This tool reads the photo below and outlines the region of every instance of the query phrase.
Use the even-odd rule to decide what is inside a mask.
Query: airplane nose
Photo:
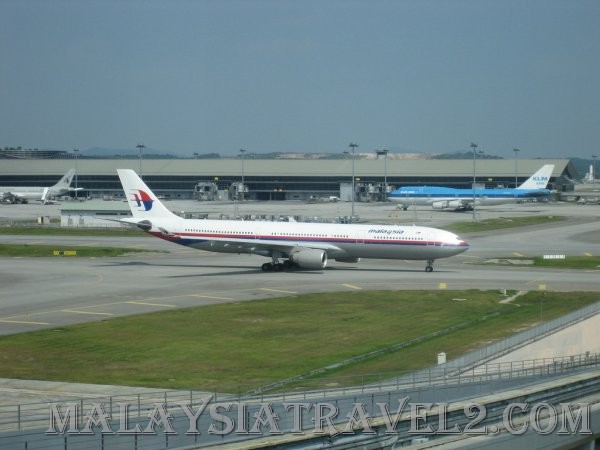
[[[468,250],[469,249],[469,245],[466,241],[458,239],[456,248],[458,253],[462,253]]]

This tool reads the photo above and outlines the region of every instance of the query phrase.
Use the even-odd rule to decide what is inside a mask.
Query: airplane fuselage
[[[46,202],[50,197],[62,195],[69,192],[71,190],[70,185],[76,172],[75,169],[70,169],[56,184],[48,187],[30,186],[22,186],[10,187],[0,186],[0,200],[7,202],[18,203],[20,202],[25,203],[30,200],[36,200]],[[73,190],[80,190],[79,188]]]
[[[398,189],[390,194],[387,198],[391,201],[406,205],[428,205],[433,206],[437,202],[441,202],[439,206],[449,208],[454,207],[458,208],[468,204],[472,204],[475,198],[475,205],[495,205],[518,202],[530,199],[546,198],[550,195],[550,191],[546,189],[511,189],[507,188],[503,189],[459,189],[439,187],[417,186],[413,187],[405,187]]]
[[[43,195],[46,188],[40,187],[0,187],[0,193],[7,195],[11,195],[16,197],[20,199],[33,200],[42,200]],[[50,192],[51,195],[59,195],[67,191],[62,192]]]
[[[262,271],[279,271],[294,267],[321,270],[325,268],[329,259],[352,263],[362,258],[427,260],[426,272],[432,272],[434,259],[452,256],[466,251],[469,245],[451,232],[427,227],[388,225],[245,221],[184,219],[172,213],[154,194],[137,174],[129,169],[117,169],[133,217],[117,221],[133,225],[162,239],[193,248],[216,252],[255,254],[271,258],[271,262],[261,264]]]
[[[416,226],[310,223],[178,219],[151,219],[152,228],[147,231],[158,237],[182,245],[207,251],[257,254],[265,256],[272,256],[274,251],[279,251],[282,257],[286,257],[296,249],[308,248],[325,250],[329,258],[348,261],[360,258],[423,260],[432,260],[455,255],[466,251],[469,247],[467,243],[451,232],[432,228]]]

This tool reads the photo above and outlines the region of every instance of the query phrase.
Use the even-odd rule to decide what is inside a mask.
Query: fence
[[[272,413],[281,418],[287,417],[286,405],[299,409],[300,422],[315,427],[308,410],[302,410],[303,405],[310,405],[309,409],[321,404],[340,412],[338,420],[356,404],[370,405],[374,411],[379,403],[396,404],[399,398],[409,396],[413,402],[449,402],[556,378],[586,372],[599,380],[600,354],[588,353],[557,358],[533,359],[501,363],[484,362],[499,355],[598,313],[600,309],[599,302],[480,349],[441,365],[412,373],[399,375],[392,379],[382,375],[379,383],[365,382],[347,388],[329,388],[273,394],[252,395],[194,391],[166,391],[78,400],[57,404],[41,402],[0,407],[0,449],[45,449],[58,448],[69,450],[81,448],[144,449],[205,446],[248,439],[252,437],[252,418],[261,418],[266,405],[279,404],[278,409]],[[298,423],[289,418],[276,423],[283,428],[294,430]],[[265,422],[260,422],[257,437],[276,422],[269,422],[267,417]],[[86,427],[90,427],[91,433],[85,434]],[[191,418],[198,413],[194,423]],[[193,422],[197,429],[191,430]],[[173,433],[168,429],[172,423]]]
[[[389,405],[393,415],[398,406],[399,399],[409,397],[411,402],[453,402],[530,384],[585,372],[595,391],[600,381],[600,354],[583,354],[560,358],[549,358],[506,363],[493,363],[470,369],[439,367],[413,374],[409,381],[405,377],[375,385],[371,384],[349,388],[266,395],[252,398],[247,398],[226,394],[191,391],[168,391],[157,393],[115,396],[58,403],[41,402],[0,408],[0,449],[45,449],[58,448],[68,450],[83,448],[115,449],[122,448],[148,449],[214,445],[218,443],[240,441],[266,435],[275,428],[283,433],[311,431],[316,427],[314,415],[319,411],[321,422],[333,410],[332,423],[345,423],[352,408],[360,404],[370,411],[382,413],[381,404]]]

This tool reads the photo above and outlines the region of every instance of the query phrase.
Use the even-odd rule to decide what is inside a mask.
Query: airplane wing
[[[332,257],[345,255],[345,252],[337,246],[331,244],[311,241],[289,241],[283,242],[276,240],[260,240],[252,239],[220,237],[210,237],[204,242],[209,242],[210,247],[216,250],[224,250],[256,253],[254,254],[270,255],[275,252],[282,254],[282,256],[287,256],[301,249],[307,249],[322,250]],[[167,230],[159,228],[163,239],[175,242],[186,239],[185,235],[180,235],[171,233]]]
[[[276,239],[270,240],[265,240],[261,239],[258,243],[256,239],[233,238],[227,237],[208,237],[204,240],[201,238],[193,238],[199,242],[210,242],[210,246],[216,249],[237,249],[241,251],[250,251],[261,254],[269,254],[274,251],[286,255],[288,255],[301,248],[323,250],[332,256],[346,254],[341,248],[331,244],[312,241],[290,241],[282,242]],[[109,220],[135,226],[145,231],[149,231],[152,227],[152,223],[148,219],[133,218],[111,219],[107,218],[103,220]],[[161,234],[161,238],[174,242],[187,239],[191,241],[184,233],[173,233],[163,227],[157,227]]]
[[[340,248],[332,244],[315,242],[304,242],[300,241],[293,243],[286,242],[285,244],[277,241],[267,241],[261,240],[260,244],[252,240],[228,240],[220,241],[230,245],[241,245],[246,248],[251,249],[257,249],[269,251],[277,251],[285,255],[292,253],[300,248],[323,250],[327,252],[331,256],[344,253]]]

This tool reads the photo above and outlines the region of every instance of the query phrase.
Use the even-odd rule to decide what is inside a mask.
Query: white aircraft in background
[[[71,191],[81,190],[84,188],[71,188],[70,186],[76,169],[70,169],[55,185],[48,187],[38,187],[34,186],[28,187],[0,187],[0,197],[2,202],[15,203],[26,203],[30,200],[42,201],[43,203],[47,203],[51,197],[63,195]]]
[[[475,189],[460,189],[444,187],[420,186],[410,186],[400,187],[388,195],[388,200],[398,203],[405,210],[411,205],[430,205],[434,209],[472,210],[474,199],[476,206],[483,205],[483,206],[504,204],[533,199],[548,198],[552,192],[546,188],[554,168],[553,163],[543,166],[517,188]]]
[[[184,219],[174,214],[165,207],[132,169],[117,169],[133,217],[117,220],[137,227],[159,238],[189,247],[214,252],[255,254],[271,258],[271,262],[262,263],[262,271],[279,271],[295,266],[307,269],[325,269],[329,258],[340,262],[355,263],[361,258],[427,260],[426,271],[432,272],[434,259],[453,256],[466,251],[470,245],[453,233],[439,229],[417,226],[362,224],[341,224],[220,220]]]

